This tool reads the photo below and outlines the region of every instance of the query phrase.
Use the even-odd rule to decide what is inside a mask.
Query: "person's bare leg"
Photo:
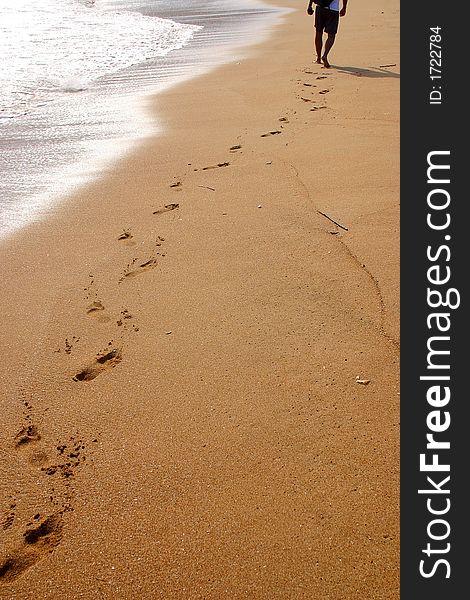
[[[325,49],[324,53],[322,57],[322,61],[325,68],[330,68],[331,65],[328,61],[328,55],[334,43],[335,39],[335,34],[328,34],[327,41],[326,39],[325,45]]]
[[[323,32],[320,30],[316,29],[315,38],[315,44],[316,52],[317,56],[316,63],[321,64],[322,62],[321,56],[322,52],[323,38]]]

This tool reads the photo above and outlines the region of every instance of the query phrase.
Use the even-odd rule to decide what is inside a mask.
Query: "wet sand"
[[[398,3],[366,1],[349,7],[330,57],[329,71],[313,63],[313,25],[303,6],[246,58],[155,97],[152,107],[166,129],[60,207],[52,217],[25,230],[1,245],[2,321],[0,496],[0,598],[333,599],[398,598],[399,506],[399,254],[399,90]]]

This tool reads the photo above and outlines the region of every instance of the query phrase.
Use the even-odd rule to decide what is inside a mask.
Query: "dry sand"
[[[398,1],[387,0],[351,2],[330,58],[335,68],[324,70],[312,62],[313,24],[301,3],[288,0],[283,5],[298,8],[250,57],[156,96],[152,109],[165,121],[165,133],[143,145],[101,179],[61,205],[49,220],[31,226],[1,246],[2,378],[0,597],[18,599],[111,598],[134,599],[398,599],[399,501],[398,305],[399,95]]]

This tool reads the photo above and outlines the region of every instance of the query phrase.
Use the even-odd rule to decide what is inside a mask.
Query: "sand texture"
[[[151,106],[166,129],[57,209],[0,246],[2,287],[0,489],[0,597],[20,599],[248,599],[369,600],[398,599],[399,499],[399,87],[398,2],[390,0],[351,1],[329,60],[335,67],[327,70],[313,63],[313,24],[302,3],[287,0],[284,5],[296,9],[263,45],[251,48],[248,57],[155,97]]]

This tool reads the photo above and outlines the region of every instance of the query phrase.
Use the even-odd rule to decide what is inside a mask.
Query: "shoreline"
[[[24,189],[34,186],[36,192],[23,198],[23,202],[15,207],[16,189],[2,188],[6,203],[2,210],[15,213],[15,222],[4,222],[0,213],[0,231],[2,241],[11,238],[18,231],[32,223],[47,219],[57,205],[78,194],[80,190],[112,170],[114,163],[124,160],[142,144],[158,135],[161,129],[158,117],[148,107],[154,98],[172,87],[202,76],[219,67],[242,58],[247,49],[260,43],[269,36],[269,31],[282,21],[283,8],[278,7],[279,13],[261,14],[255,11],[248,19],[261,20],[255,33],[253,23],[236,24],[244,15],[235,17],[229,12],[214,24],[207,16],[189,13],[180,15],[179,25],[202,27],[202,32],[197,30],[187,44],[151,61],[131,66],[117,75],[117,84],[113,73],[96,81],[92,86],[76,94],[67,94],[71,118],[77,121],[83,118],[89,126],[81,132],[84,137],[80,143],[68,145],[66,136],[56,138],[57,152],[65,152],[66,159],[62,160],[56,155],[56,168],[51,165],[52,157],[47,151],[43,159],[48,167],[37,173],[37,165],[33,165],[33,171],[15,183],[17,188]],[[15,164],[18,158],[17,170],[23,170],[21,154],[7,155],[6,166]],[[19,131],[9,131],[10,136],[28,137],[28,125],[17,126]],[[94,105],[91,120],[88,114],[78,115],[79,105]],[[270,6],[261,0],[245,0],[244,9],[248,6]],[[163,19],[173,21],[177,14],[165,13],[163,9]],[[60,111],[64,98],[58,98],[56,110]],[[72,128],[68,134],[75,139],[79,132]],[[151,11],[147,16],[162,18]],[[34,174],[37,179],[37,185],[30,179]],[[103,96],[107,97],[106,109],[103,104]],[[2,175],[9,178],[8,168]],[[21,147],[23,154],[28,151]]]
[[[399,337],[398,298],[398,75],[379,65],[399,63],[397,6],[369,1],[350,9],[332,52],[331,63],[345,65],[326,71],[310,61],[313,42],[312,22],[301,10],[288,14],[277,35],[249,50],[251,56],[174,87],[154,99],[153,106],[164,124],[163,134],[149,140],[58,209],[55,215],[1,244],[5,338],[1,405],[6,421],[2,435],[2,494],[8,499],[5,555],[28,567],[0,585],[0,591],[21,598],[96,597],[155,597],[155,589],[164,598],[398,598]],[[21,542],[35,515],[50,528],[33,554]],[[356,40],[359,24],[369,33],[369,44]]]

